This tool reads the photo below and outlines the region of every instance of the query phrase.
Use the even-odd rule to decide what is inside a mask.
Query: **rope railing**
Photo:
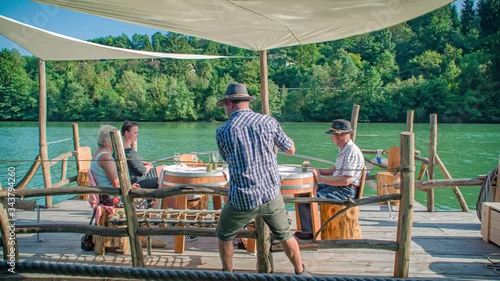
[[[107,276],[111,276],[115,278],[137,280],[148,280],[195,281],[201,280],[208,281],[293,281],[297,280],[301,281],[306,280],[339,281],[378,281],[389,280],[402,281],[406,279],[382,278],[360,277],[329,277],[325,276],[307,277],[289,274],[272,274],[232,273],[216,271],[200,270],[184,270],[162,269],[138,268],[111,266],[87,266],[71,264],[56,264],[36,262],[15,262],[15,274],[25,274],[48,275],[52,275],[78,277],[92,277],[101,278]],[[12,268],[10,262],[4,262],[0,264],[0,269],[4,272]]]

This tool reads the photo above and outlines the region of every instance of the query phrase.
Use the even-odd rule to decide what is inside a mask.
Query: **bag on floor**
[[[86,234],[82,237],[81,242],[81,249],[88,251],[90,251],[94,249],[95,245],[93,242],[93,235],[91,234]]]
[[[91,234],[84,234],[82,238],[81,239],[81,249],[83,250],[90,251],[94,249],[95,247],[95,245],[93,241],[93,235]],[[89,225],[92,225],[92,223],[95,217],[95,208],[91,219]]]

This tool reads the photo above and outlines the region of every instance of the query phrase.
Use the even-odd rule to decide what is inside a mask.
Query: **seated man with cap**
[[[331,134],[331,138],[335,145],[339,147],[339,152],[335,163],[332,168],[324,169],[312,169],[312,172],[318,184],[318,188],[316,196],[319,198],[323,198],[343,200],[356,197],[364,165],[364,158],[362,153],[358,146],[351,140],[351,134],[352,130],[350,121],[342,119],[336,119],[333,123],[330,129],[324,133]],[[313,239],[311,214],[310,209],[310,204],[306,203],[300,203],[298,209],[301,225],[301,231],[295,232],[295,236],[300,239]],[[310,163],[306,161],[302,165],[310,167]]]

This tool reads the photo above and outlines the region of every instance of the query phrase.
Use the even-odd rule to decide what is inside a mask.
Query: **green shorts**
[[[274,240],[283,241],[292,238],[283,198],[280,194],[277,198],[254,209],[248,210],[238,210],[232,207],[230,203],[225,204],[221,212],[217,227],[216,234],[218,238],[223,241],[232,241],[241,229],[251,221],[256,216],[261,216],[269,227],[274,236]]]

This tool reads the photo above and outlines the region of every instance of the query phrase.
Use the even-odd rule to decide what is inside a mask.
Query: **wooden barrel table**
[[[315,197],[315,191],[317,184],[312,173],[313,172],[302,172],[302,168],[298,166],[283,166],[279,165],[279,170],[281,178],[281,186],[280,190],[282,195],[292,195],[295,197],[299,197],[299,195],[307,195],[307,197]],[[317,203],[311,203],[311,212],[312,229],[315,234],[320,228],[320,223]],[[255,239],[248,239],[246,247],[248,252],[255,253],[256,251]],[[298,203],[295,203],[295,210],[297,229],[301,230],[300,218],[298,210]],[[320,234],[316,240],[321,240],[321,236]]]
[[[315,192],[317,185],[312,172],[302,172],[302,167],[290,166],[279,166],[280,175],[282,176],[281,185],[281,193],[284,195],[293,195],[294,197],[298,197],[305,194],[308,197],[316,197]],[[313,233],[316,233],[320,227],[320,223],[317,203],[311,203],[311,216]],[[301,230],[300,216],[298,210],[298,203],[295,203],[295,210],[297,229]],[[317,240],[321,240],[321,235],[319,235]]]
[[[187,167],[165,166],[160,175],[161,181],[160,188],[172,188],[192,186],[206,187],[206,186],[223,188],[228,184],[221,167],[216,170],[207,173],[204,165],[200,167]],[[182,210],[187,209],[189,205],[194,208],[206,208],[208,205],[208,196],[200,195],[200,199],[196,200],[188,200],[188,196],[184,195],[179,196],[163,198],[162,203],[162,209],[174,208]],[[174,241],[174,251],[177,253],[183,253],[185,237],[183,236],[175,236]],[[222,196],[213,196],[213,208],[216,210],[222,208]]]

